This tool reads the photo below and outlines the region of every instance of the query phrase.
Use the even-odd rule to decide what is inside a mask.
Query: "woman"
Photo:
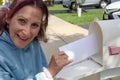
[[[0,17],[0,60],[0,80],[53,80],[53,77],[66,65],[72,62],[70,61],[72,60],[68,60],[68,56],[63,52],[59,52],[59,53],[53,55],[49,64],[47,64],[46,59],[39,43],[38,44],[38,40],[45,41],[46,41],[46,36],[45,34],[48,23],[48,12],[47,7],[43,1],[41,0],[21,0],[23,1],[16,0],[12,2],[12,4],[7,9],[3,10],[3,11]]]

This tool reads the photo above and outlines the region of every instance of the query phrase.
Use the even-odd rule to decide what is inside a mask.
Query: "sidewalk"
[[[48,34],[49,39],[48,43],[43,43],[43,42],[41,43],[44,51],[46,55],[48,61],[48,63],[52,55],[53,54],[57,52],[59,47],[66,44],[76,40],[84,37],[88,34],[88,30],[82,28],[76,25],[71,24],[67,22],[52,15],[50,15],[49,18],[49,22],[47,32],[47,36]]]

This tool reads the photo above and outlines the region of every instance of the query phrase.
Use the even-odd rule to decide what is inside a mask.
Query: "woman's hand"
[[[72,62],[72,60],[69,60],[67,55],[63,52],[59,52],[59,53],[53,55],[50,62],[48,66],[48,69],[52,76],[54,77],[63,67]]]

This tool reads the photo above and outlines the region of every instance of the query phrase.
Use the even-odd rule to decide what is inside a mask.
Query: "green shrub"
[[[0,0],[0,6],[2,4],[2,0]]]
[[[1,0],[0,1],[0,5],[2,5],[3,1]],[[11,2],[13,0],[8,0]]]

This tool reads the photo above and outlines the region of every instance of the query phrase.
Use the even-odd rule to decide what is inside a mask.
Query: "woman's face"
[[[31,42],[38,34],[40,30],[41,21],[42,19],[42,14],[41,10],[35,7],[31,6],[26,6],[22,8],[12,17],[13,18],[7,20],[7,22],[9,25],[9,30],[10,36],[15,45],[20,48],[23,48]]]

